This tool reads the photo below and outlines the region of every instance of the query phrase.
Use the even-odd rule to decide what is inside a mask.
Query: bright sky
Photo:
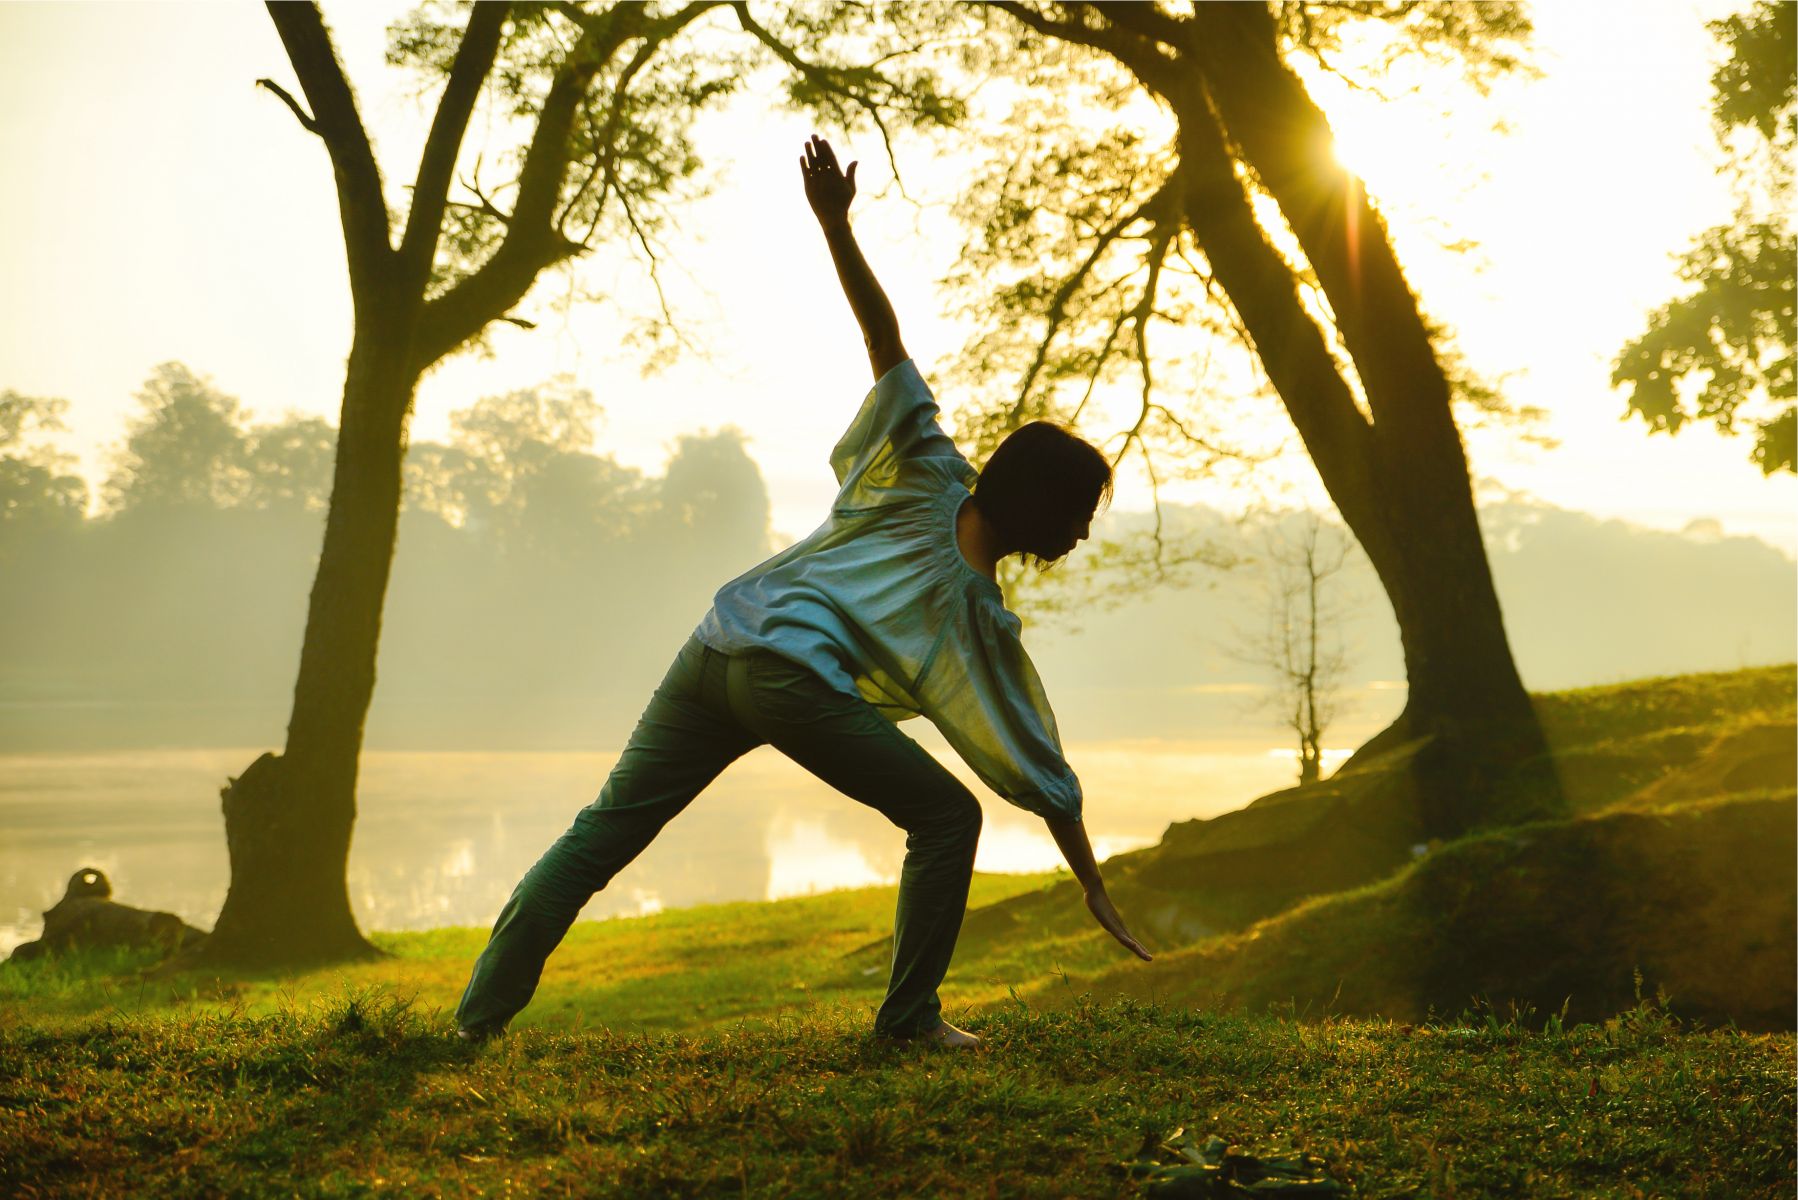
[[[336,417],[350,312],[329,163],[321,145],[253,80],[269,74],[298,91],[265,11],[255,4],[12,4],[0,4],[0,277],[7,282],[0,334],[0,387],[71,399],[69,444],[96,483],[150,368],[170,358],[186,361],[265,418],[293,409]],[[1467,438],[1475,475],[1563,506],[1674,530],[1705,516],[1798,553],[1798,480],[1761,478],[1739,443],[1700,427],[1651,439],[1608,388],[1609,363],[1649,310],[1677,291],[1673,260],[1696,232],[1729,216],[1707,116],[1713,43],[1701,24],[1734,4],[1554,3],[1535,9],[1540,81],[1509,84],[1474,119],[1444,119],[1441,98],[1422,95],[1388,105],[1318,85],[1348,160],[1383,201],[1416,287],[1433,314],[1455,327],[1474,367],[1503,379],[1513,402],[1547,408],[1554,451],[1475,431]],[[570,371],[606,406],[597,448],[656,472],[680,432],[735,423],[747,432],[772,492],[776,530],[794,536],[814,526],[833,492],[825,455],[867,387],[865,357],[797,183],[796,155],[810,124],[748,98],[705,125],[701,151],[717,174],[716,194],[687,217],[672,289],[689,333],[709,351],[647,381],[638,376],[618,307],[589,303],[564,322],[545,301],[565,280],[550,276],[521,310],[544,319],[535,333],[502,327],[495,359],[456,358],[426,378],[416,406],[415,439],[443,438],[450,409]],[[942,214],[871,196],[888,175],[882,154],[864,138],[857,228],[927,377],[967,336],[941,315],[935,285],[959,251],[958,233]],[[384,1],[325,5],[391,188],[411,179],[425,119],[381,56],[384,24],[407,6]],[[901,162],[913,194],[942,200],[956,184],[922,149]],[[641,312],[642,280],[601,260],[582,279]],[[1277,472],[1314,503],[1327,503],[1310,465],[1300,457]],[[1147,490],[1126,479],[1114,507],[1146,508]],[[1475,254],[1445,254],[1436,242],[1477,240]],[[1232,504],[1200,483],[1178,497]],[[1483,132],[1500,116],[1513,127],[1509,137]]]

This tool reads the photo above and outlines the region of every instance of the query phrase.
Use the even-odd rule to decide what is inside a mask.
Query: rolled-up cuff
[[[1080,820],[1083,814],[1083,792],[1078,779],[1071,771],[1061,778],[1050,782],[1038,789],[1007,796],[1008,802],[1038,816]]]

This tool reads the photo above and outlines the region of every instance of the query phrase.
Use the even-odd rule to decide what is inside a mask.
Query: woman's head
[[[997,529],[1007,553],[1021,552],[1047,564],[1067,554],[1089,531],[1090,521],[1112,492],[1112,469],[1100,450],[1061,426],[1041,420],[1020,427],[1001,442],[981,470],[974,492],[974,502],[984,517]]]

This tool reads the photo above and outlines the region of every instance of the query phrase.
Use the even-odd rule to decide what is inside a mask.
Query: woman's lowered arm
[[[1048,817],[1046,823],[1076,879],[1082,886],[1087,907],[1102,928],[1127,949],[1144,961],[1151,961],[1153,957],[1129,931],[1108,896],[1082,822],[1078,818]]]
[[[854,195],[856,162],[850,164],[846,175],[839,168],[833,151],[824,138],[813,136],[800,160],[806,197],[822,229],[844,291],[861,329],[876,381],[908,357],[901,342],[895,313],[856,243],[848,221],[848,209]]]

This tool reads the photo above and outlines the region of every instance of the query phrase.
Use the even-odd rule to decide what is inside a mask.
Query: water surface
[[[0,755],[0,952],[39,935],[42,911],[59,900],[70,874],[88,865],[107,872],[122,903],[170,911],[209,929],[227,893],[228,867],[218,790],[261,752],[257,749],[220,749]],[[591,753],[369,752],[363,758],[358,815],[348,872],[351,901],[364,930],[393,930],[491,924],[518,879],[596,793],[616,755]],[[733,765],[582,911],[587,920],[718,901],[767,899],[897,879],[905,836],[876,812],[843,797],[765,746]],[[1087,789],[1087,826],[1099,858],[1156,841],[1170,822],[1224,812],[1295,781],[1292,754],[1255,745],[1141,740],[1069,744],[1068,757]],[[986,817],[976,864],[983,871],[1037,871],[1058,866],[1060,857],[1042,822],[989,794],[950,751],[919,738],[980,797]]]

